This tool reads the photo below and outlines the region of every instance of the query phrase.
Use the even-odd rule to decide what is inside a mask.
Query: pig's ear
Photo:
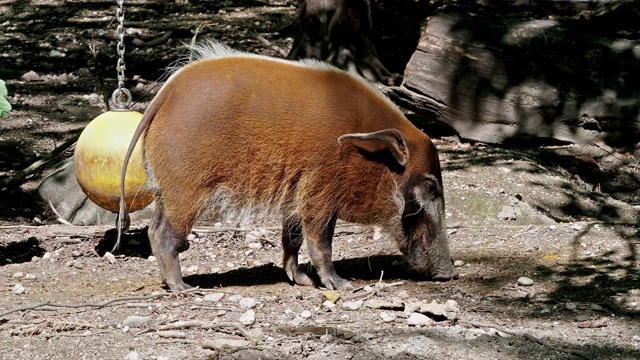
[[[342,145],[351,145],[368,154],[374,154],[387,151],[393,156],[398,165],[404,168],[406,165],[408,156],[405,136],[399,131],[395,129],[387,129],[369,133],[356,133],[341,135],[337,142]]]

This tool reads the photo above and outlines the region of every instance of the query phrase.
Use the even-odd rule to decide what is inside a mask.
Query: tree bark
[[[623,19],[637,19],[637,8],[625,8],[621,11],[599,13],[589,18],[559,20],[551,19],[540,20],[514,17],[506,18],[477,14],[446,12],[430,18],[417,49],[406,68],[403,84],[392,92],[402,106],[452,127],[462,138],[489,143],[521,144],[523,140],[532,139],[580,143],[604,142],[631,144],[640,140],[640,82],[636,81],[640,70],[640,42],[637,36]]]
[[[399,80],[399,75],[390,73],[378,58],[373,41],[370,0],[299,0],[298,7],[298,34],[294,42],[292,49],[287,58],[292,59],[313,58],[325,61],[345,70],[362,76],[371,81],[392,85]]]

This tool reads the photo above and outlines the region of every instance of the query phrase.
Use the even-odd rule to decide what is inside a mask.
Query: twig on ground
[[[547,340],[536,336],[527,332],[521,332],[513,331],[497,325],[492,324],[478,323],[476,322],[463,320],[458,322],[465,323],[472,326],[479,328],[491,328],[509,335],[521,337],[549,348],[555,351],[572,355],[584,359],[591,359],[591,357],[583,352],[578,350],[565,348],[560,346],[558,346]]]
[[[81,334],[69,334],[61,333],[63,334],[58,334],[58,336],[71,337],[89,337],[102,334],[108,334],[111,332],[106,330],[100,330],[102,331],[98,331],[90,332],[92,331],[87,331]]]
[[[134,38],[131,43],[136,47],[140,48],[149,47],[153,47],[164,43],[168,41],[169,39],[173,34],[173,30],[169,30],[162,35],[158,37],[148,41],[145,41],[138,38]]]
[[[73,226],[75,225],[65,219],[64,218],[57,210],[54,206],[50,200],[49,199],[48,203],[51,209],[57,217],[57,220],[66,225]]]
[[[4,230],[7,229],[38,229],[43,227],[44,226],[28,225],[6,225],[4,226],[0,226],[0,229]]]
[[[160,297],[182,294],[186,294],[201,290],[202,289],[195,288],[179,292],[166,292],[141,296],[124,297],[108,300],[101,303],[64,304],[47,301],[36,304],[16,308],[0,313],[0,318],[15,312],[30,311],[45,307],[69,308],[73,309],[89,307],[94,308],[100,308],[112,305],[117,305],[132,301],[152,299]]]
[[[214,233],[218,232],[239,231],[244,232],[253,231],[261,229],[270,230],[280,230],[280,227],[261,227],[257,228],[243,227],[222,227],[200,226],[202,227],[193,228],[193,232],[200,233]]]
[[[192,306],[191,305],[190,310],[196,310],[200,309],[207,310],[216,310],[235,311],[239,309],[233,308],[223,307],[203,306],[195,305],[197,306]]]
[[[159,341],[155,343],[159,345],[168,344],[174,344],[178,343],[185,344],[197,344],[198,342],[194,340],[184,339],[171,339],[173,340],[169,340]]]
[[[640,311],[638,310],[630,310],[625,308],[617,302],[614,300],[609,299],[611,300],[606,301],[605,304],[609,308],[616,313],[620,315],[624,315],[633,317],[634,316],[640,316]]]
[[[158,331],[174,330],[187,328],[196,327],[204,329],[227,328],[234,328],[240,332],[244,337],[249,339],[251,338],[246,329],[239,323],[233,323],[229,322],[221,323],[207,322],[200,320],[189,320],[187,321],[180,321],[173,323],[161,326],[158,329]]]
[[[168,331],[156,331],[155,334],[163,338],[167,338],[182,339],[186,338],[186,333],[181,331],[175,331],[172,330]]]
[[[254,34],[254,37],[262,42],[272,50],[279,54],[280,55],[286,58],[288,54],[289,53],[285,50],[274,44],[262,36],[258,34]]]
[[[75,143],[76,143],[80,135],[80,132],[69,139],[64,143],[49,153],[26,168],[20,171],[17,171],[13,176],[5,178],[0,181],[0,190],[4,189],[8,186],[19,182],[34,172],[39,168],[60,154]]]

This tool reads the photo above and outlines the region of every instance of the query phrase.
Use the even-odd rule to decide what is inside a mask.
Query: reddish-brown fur
[[[186,238],[203,206],[212,206],[257,209],[280,212],[283,218],[284,267],[292,281],[309,286],[312,281],[297,267],[297,257],[303,236],[307,242],[310,256],[322,283],[329,288],[349,288],[350,284],[336,274],[331,261],[331,239],[336,220],[383,225],[396,237],[400,248],[415,268],[434,278],[447,279],[454,276],[444,227],[442,183],[437,152],[430,139],[407,120],[394,105],[361,80],[338,70],[314,63],[296,63],[243,54],[227,54],[220,57],[195,61],[178,70],[168,81],[146,111],[136,136],[144,135],[144,149],[150,175],[157,190],[157,207],[149,232],[152,249],[158,260],[163,280],[174,290],[184,289],[177,254],[189,247]],[[217,50],[230,51],[216,44],[208,44]],[[121,208],[120,219],[127,220],[126,211]]]

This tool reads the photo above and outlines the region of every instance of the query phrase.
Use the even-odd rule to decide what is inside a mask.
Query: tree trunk
[[[292,49],[287,58],[292,59],[313,58],[322,60],[353,73],[360,75],[371,81],[392,85],[399,80],[399,75],[390,73],[379,60],[373,42],[370,0],[299,0],[298,9],[298,34],[294,42]]]
[[[627,22],[639,20],[637,8],[615,8],[587,18],[559,20],[550,19],[538,20],[527,18],[500,18],[490,15],[450,12],[431,17],[416,50],[406,69],[403,84],[393,92],[398,102],[405,107],[430,118],[448,124],[464,138],[483,142],[520,144],[525,139],[551,139],[576,143],[591,143],[595,141],[614,143],[634,143],[640,140],[640,83],[637,78],[640,73],[640,43],[637,31]]]

